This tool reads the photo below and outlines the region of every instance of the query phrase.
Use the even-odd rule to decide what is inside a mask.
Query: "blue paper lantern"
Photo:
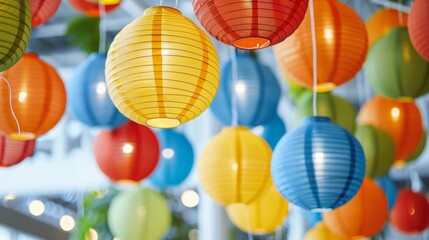
[[[362,148],[360,144],[353,135],[343,128],[333,124],[329,118],[325,117],[310,117],[305,119],[302,125],[286,134],[279,142],[276,147],[273,154],[271,169],[273,179],[276,186],[279,191],[287,200],[296,205],[306,209],[318,212],[330,210],[340,207],[351,199],[358,191],[362,183],[365,172],[365,158]]]
[[[95,53],[90,55],[86,61],[79,65],[68,85],[69,109],[74,117],[81,122],[91,127],[115,128],[123,124],[129,120],[119,112],[113,104],[108,93],[105,81],[105,65],[107,54]]]
[[[383,176],[375,179],[376,183],[382,188],[386,195],[388,202],[388,207],[389,213],[393,207],[396,201],[397,195],[397,189],[395,185],[391,179],[387,176]]]
[[[277,144],[282,137],[283,137],[286,132],[286,128],[285,125],[282,120],[278,115],[276,115],[273,120],[263,125],[256,127],[255,130],[264,140],[266,140],[269,145],[270,145],[271,149],[274,149]]]
[[[232,95],[236,100],[236,108],[238,124],[251,127],[261,125],[268,122],[274,118],[277,112],[277,108],[281,93],[281,89],[277,79],[269,67],[261,64],[256,57],[251,55],[247,52],[237,52],[237,80],[233,79],[233,73],[232,60],[229,60],[222,65],[221,70],[221,78],[217,94],[212,103],[210,108],[213,113],[224,125],[232,125],[232,111],[234,111],[232,101]]]
[[[161,147],[161,158],[156,168],[149,178],[149,182],[157,188],[161,190],[165,189],[169,187],[178,185],[184,181],[188,176],[192,169],[194,160],[194,154],[192,146],[188,140],[183,134],[171,129],[164,129],[157,132]]]

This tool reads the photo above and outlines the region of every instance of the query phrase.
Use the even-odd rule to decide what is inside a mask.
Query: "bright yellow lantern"
[[[232,204],[227,207],[227,212],[230,219],[237,227],[243,231],[252,233],[253,234],[266,234],[274,232],[283,222],[288,212],[288,203],[280,194],[275,187],[273,183],[271,183],[272,186],[256,200],[249,204]]]
[[[219,79],[219,64],[216,49],[207,35],[189,19],[185,17],[175,8],[157,6],[147,9],[142,17],[138,18],[128,25],[117,35],[110,48],[106,64],[106,81],[110,96],[116,107],[128,118],[138,123],[158,128],[173,128],[195,118],[205,111],[212,101],[216,93]]]
[[[306,236],[305,234],[304,240],[349,240],[349,238],[344,236],[338,235],[334,233],[328,228],[324,222],[319,222],[318,224],[311,229],[307,231]]]
[[[268,189],[271,181],[270,166],[272,152],[270,146],[261,138],[253,134],[245,127],[226,127],[206,145],[199,159],[198,172],[201,185],[203,189],[213,200],[222,205],[227,205],[235,203],[250,203],[255,200]]]

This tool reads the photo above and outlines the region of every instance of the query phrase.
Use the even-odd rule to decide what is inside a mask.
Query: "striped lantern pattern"
[[[421,56],[427,61],[429,61],[429,25],[427,24],[429,21],[429,2],[426,0],[415,0],[411,6],[408,25],[409,29],[409,34],[414,47]]]
[[[27,1],[5,0],[0,0],[0,65],[0,72],[7,70],[17,62],[24,54],[29,41],[31,29],[31,20],[30,9]]]
[[[103,4],[103,3],[85,0],[69,0],[69,2],[72,7],[88,16],[93,17],[100,17],[100,3]],[[116,1],[116,3],[112,4],[108,4],[104,3],[104,6],[105,4],[104,9],[105,13],[108,13],[118,8],[121,2],[122,1]]]
[[[308,0],[225,0],[221,1],[203,0],[193,0],[194,11],[198,19],[206,30],[214,37],[218,40],[226,44],[242,49],[260,49],[277,44],[285,39],[293,33],[301,23],[304,18],[308,4]]]
[[[102,53],[92,53],[86,61],[79,65],[68,85],[69,103],[69,109],[74,117],[81,122],[91,127],[115,128],[123,124],[129,120],[119,112],[113,104],[108,94],[104,74],[105,70],[106,54]]]
[[[305,209],[316,211],[332,210],[341,206],[351,199],[359,189],[364,177],[365,171],[365,159],[362,147],[358,141],[346,130],[332,123],[330,119],[325,117],[310,117],[304,120],[301,126],[287,133],[280,141],[275,148],[272,159],[271,170],[274,182],[280,193],[288,200],[292,203]]]
[[[36,140],[14,140],[10,139],[5,136],[0,134],[0,167],[9,167],[17,164],[21,162],[34,153]]]
[[[59,7],[61,3],[61,0],[29,0],[32,18],[32,28],[37,27],[47,22],[55,13]]]
[[[216,49],[207,35],[189,19],[183,16],[178,10],[168,7],[153,7],[146,10],[143,16],[137,19],[127,26],[118,34],[113,42],[109,51],[106,66],[106,80],[110,95],[117,108],[128,118],[138,123],[158,128],[173,128],[195,118],[208,108],[216,93],[219,79],[219,65]]]

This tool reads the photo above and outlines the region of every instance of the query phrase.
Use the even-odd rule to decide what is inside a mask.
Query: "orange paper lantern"
[[[100,8],[99,10],[100,5],[101,4],[97,3],[90,2],[86,0],[69,0],[69,3],[77,10],[91,17],[99,17],[100,15]],[[104,9],[105,13],[108,13],[114,10],[119,7],[120,3],[119,1],[118,3],[114,4],[106,4],[104,5]]]
[[[391,136],[395,143],[396,151],[395,163],[406,160],[410,156],[412,155],[414,151],[418,146],[421,138],[424,133],[421,114],[416,104],[410,100],[396,100],[384,97],[380,95],[373,98],[363,105],[358,116],[358,122],[362,124],[372,125],[382,130],[383,130]]]
[[[373,180],[366,177],[364,180],[362,185],[357,194],[346,204],[332,211],[323,214],[323,219],[326,224],[334,233],[348,237],[370,237],[375,235],[383,228],[388,216],[388,204],[386,196],[381,187]]]
[[[345,4],[335,0],[314,0],[315,25],[317,48],[317,53],[318,91],[328,91],[351,80],[360,70],[366,58],[368,44],[366,28],[363,22],[357,13],[351,8]],[[286,78],[308,88],[312,88],[313,84],[313,53],[310,15],[308,11],[300,27],[289,38],[274,47],[278,63]]]
[[[380,38],[386,35],[393,28],[403,26],[407,26],[408,22],[408,14],[400,12],[394,9],[381,9],[376,12],[368,19],[366,23],[366,27],[368,34],[368,42],[370,47]]]
[[[61,0],[29,0],[30,10],[31,8],[32,22],[32,26],[33,28],[41,25],[48,21],[55,13],[60,5],[61,4]]]
[[[30,53],[26,53],[18,63],[8,70],[3,73],[4,77],[8,79],[10,83],[12,91],[12,104],[13,108],[21,127],[21,135],[17,135],[18,129],[10,108],[9,89],[7,85],[4,81],[0,81],[0,131],[12,138],[18,137],[28,139],[32,139],[47,132],[56,125],[63,115],[66,107],[66,94],[65,87],[62,80],[53,67],[39,58],[36,54]]]
[[[328,228],[324,222],[319,222],[318,224],[309,230],[307,232],[305,235],[304,240],[349,240],[349,238],[334,233]]]
[[[0,134],[0,167],[7,167],[18,164],[34,153],[35,146],[36,140],[14,140],[10,139],[5,136]]]
[[[415,0],[411,7],[410,12],[408,27],[409,27],[409,34],[413,45],[418,53],[425,59],[429,62],[429,5],[429,1],[425,0]]]

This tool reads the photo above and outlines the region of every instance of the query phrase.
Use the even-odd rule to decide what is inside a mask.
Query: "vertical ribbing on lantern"
[[[99,17],[100,15],[100,10],[99,12],[100,4],[102,3],[87,1],[89,0],[68,0],[70,4],[72,7],[88,16],[93,17]],[[104,4],[105,13],[108,13],[118,8],[121,2],[121,1],[116,2],[118,3],[110,4]]]
[[[219,79],[219,68],[216,50],[207,35],[190,20],[182,16],[178,10],[167,7],[154,7],[146,10],[144,16],[137,19],[123,29],[114,40],[110,49],[106,65],[106,80],[110,95],[115,105],[125,116],[138,123],[160,128],[173,128],[197,117],[209,106],[216,93]]]
[[[32,22],[32,27],[36,27],[41,25],[48,21],[55,13],[60,5],[61,4],[61,0],[29,0],[30,10],[31,8]]]
[[[30,9],[27,1],[20,1],[0,0],[0,72],[7,70],[17,62],[23,55],[26,49],[30,37],[31,27],[31,20]]]
[[[429,25],[427,24],[429,21],[429,2],[425,0],[416,0],[412,5],[410,11],[408,27],[409,27],[409,34],[414,47],[421,56],[429,62]]]
[[[12,140],[3,135],[0,134],[0,167],[8,167],[17,164],[21,162],[25,159],[33,154],[35,147],[35,140],[24,140],[26,141],[18,140]]]

